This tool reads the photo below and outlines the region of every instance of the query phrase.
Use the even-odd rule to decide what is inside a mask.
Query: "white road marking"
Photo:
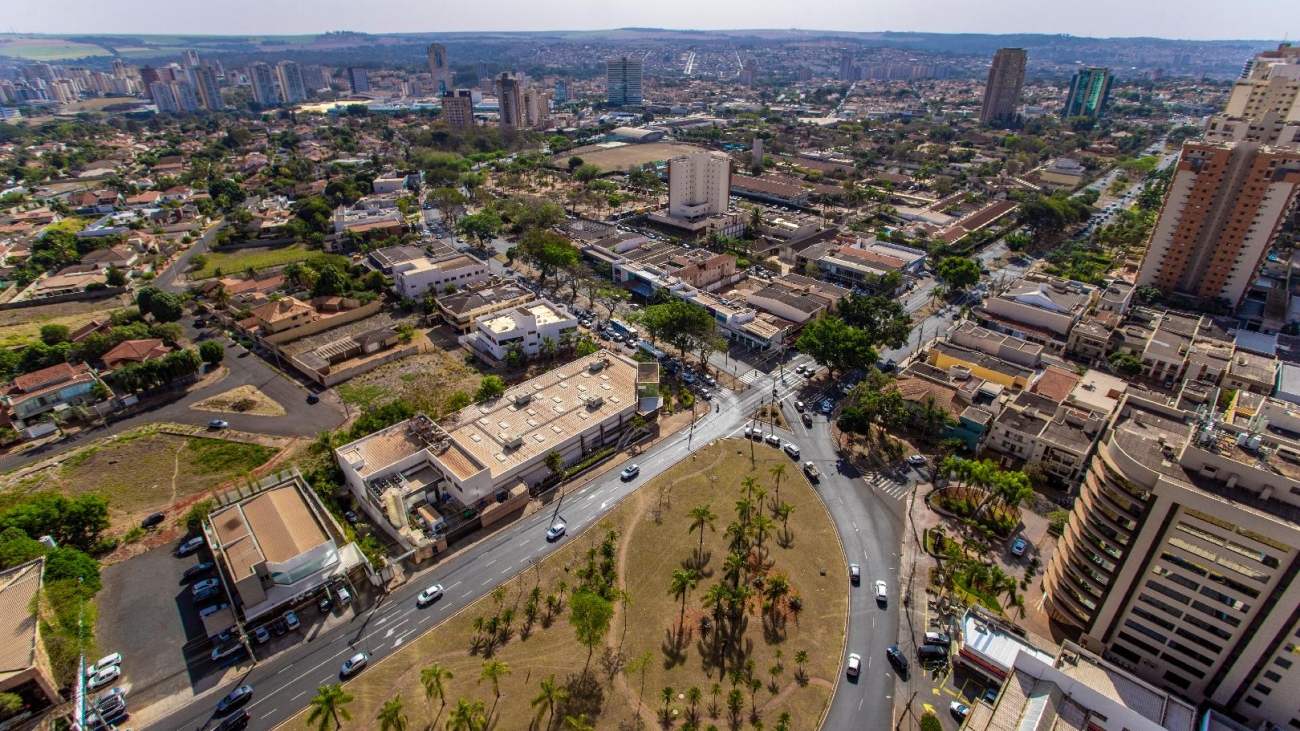
[[[447,587],[447,591],[454,588],[462,583],[461,581],[457,581],[457,582],[453,584],[449,587]]]

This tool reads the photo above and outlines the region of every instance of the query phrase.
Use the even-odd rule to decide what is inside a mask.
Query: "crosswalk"
[[[738,380],[747,384],[752,384],[763,378],[767,378],[768,375],[757,369],[751,369],[745,373],[738,376]]]
[[[891,478],[883,474],[874,471],[868,473],[865,477],[866,482],[876,488],[877,492],[881,493],[895,500],[905,500],[911,488],[910,485],[896,482]]]

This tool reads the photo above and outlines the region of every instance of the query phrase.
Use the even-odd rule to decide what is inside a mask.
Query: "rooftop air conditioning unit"
[[[514,402],[516,407],[522,407],[530,403],[532,399],[532,394],[527,392],[526,392],[515,395]]]
[[[516,436],[502,435],[504,444],[503,445],[505,449],[516,449],[522,446],[523,442],[523,436]]]
[[[589,372],[594,373],[599,372],[605,368],[606,364],[605,360],[600,358],[592,360],[588,367]]]
[[[593,396],[588,398],[586,404],[588,409],[594,410],[600,408],[604,403],[604,398],[601,396]]]

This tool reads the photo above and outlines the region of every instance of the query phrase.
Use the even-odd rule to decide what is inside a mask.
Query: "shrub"
[[[210,500],[203,500],[190,508],[180,519],[180,523],[186,527],[191,533],[197,533],[201,529],[203,521],[205,520],[215,506],[214,501]]]
[[[128,530],[122,537],[122,542],[128,544],[133,543],[141,539],[145,535],[145,531],[142,527],[137,525]]]

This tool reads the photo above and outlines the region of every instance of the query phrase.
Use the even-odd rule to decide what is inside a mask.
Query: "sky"
[[[0,31],[25,33],[262,35],[318,33],[333,30],[373,32],[506,31],[578,30],[629,27],[713,29],[778,28],[862,31],[920,31],[946,33],[1045,33],[1100,37],[1152,36],[1165,38],[1277,40],[1300,35],[1300,15],[1293,0],[967,0],[603,0],[381,0],[371,3],[354,0],[0,0]]]

